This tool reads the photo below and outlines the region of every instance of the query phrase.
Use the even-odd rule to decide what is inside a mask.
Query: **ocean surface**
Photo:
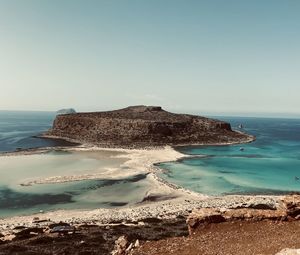
[[[120,207],[137,203],[143,200],[151,184],[148,180],[146,174],[130,175],[113,179],[109,178],[58,183],[52,184],[36,184],[29,186],[20,185],[34,180],[57,176],[64,176],[90,174],[103,174],[104,177],[112,173],[116,173],[125,159],[111,158],[116,152],[67,152],[54,150],[44,154],[12,156],[6,156],[0,157],[0,217],[5,217],[36,213],[41,210],[45,211],[61,209],[83,209]],[[34,136],[42,133],[50,128],[55,117],[55,113],[45,112],[22,112],[0,111],[0,152],[10,152],[19,149],[23,149],[43,147],[47,146],[52,147],[63,145],[71,145],[62,141],[55,141],[47,139],[34,138]],[[124,173],[127,170],[121,168]],[[118,176],[123,175],[117,172]]]
[[[53,112],[37,112],[15,111],[0,111],[0,152],[14,151],[18,149],[22,149],[42,147],[52,146],[67,145],[61,141],[35,138],[32,136],[38,135],[48,130],[51,126],[56,114]]]
[[[159,166],[165,170],[162,177],[171,182],[197,192],[213,195],[238,194],[282,194],[300,190],[300,158],[300,119],[249,118],[240,118],[234,117],[230,118],[218,117],[216,118],[231,122],[233,128],[238,129],[239,124],[243,124],[246,132],[256,136],[256,141],[248,144],[225,146],[206,146],[182,147],[177,149],[186,154],[195,156],[192,158],[187,158],[177,162],[163,163]]]
[[[213,195],[236,194],[281,194],[293,191],[300,191],[300,159],[300,120],[284,119],[216,117],[230,122],[233,128],[237,128],[241,123],[245,126],[244,131],[256,136],[258,140],[249,144],[226,146],[181,147],[176,149],[182,152],[194,156],[175,162],[159,163],[164,172],[160,176],[168,181],[198,192]],[[22,184],[35,179],[56,176],[104,173],[117,169],[125,159],[121,158],[111,158],[111,154],[99,154],[91,152],[65,152],[56,150],[45,154],[24,156],[0,157],[0,217],[34,213],[43,210],[97,208],[102,207],[106,208],[132,205],[141,202],[144,198],[152,183],[148,180],[147,175],[129,175],[115,179],[107,178],[51,184],[38,184],[30,186],[22,186]],[[33,137],[51,128],[55,113],[45,112],[16,112],[0,111],[0,152],[14,151],[21,149],[63,145],[61,141],[47,140]],[[126,168],[120,170],[126,173]]]

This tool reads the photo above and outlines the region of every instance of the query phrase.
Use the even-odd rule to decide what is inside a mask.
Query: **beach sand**
[[[10,230],[17,226],[33,226],[32,219],[36,217],[56,222],[62,221],[74,224],[90,223],[105,224],[112,222],[137,222],[147,218],[173,218],[182,215],[187,215],[193,208],[204,207],[236,207],[249,204],[249,206],[258,203],[265,203],[275,207],[279,197],[273,196],[239,196],[211,197],[188,190],[169,183],[156,176],[160,169],[154,165],[155,163],[173,161],[188,156],[178,152],[169,146],[153,149],[120,149],[102,148],[87,146],[81,146],[73,148],[59,148],[59,150],[74,151],[86,151],[98,153],[116,152],[111,157],[122,158],[126,161],[119,166],[122,168],[122,176],[131,175],[142,173],[148,173],[147,178],[150,183],[151,188],[147,193],[143,202],[128,207],[113,209],[103,209],[103,208],[87,210],[64,210],[50,211],[27,216],[20,216],[4,218],[0,219],[0,229],[5,230]],[[31,181],[31,185],[37,185],[87,179],[93,178],[96,179],[101,176],[96,174],[94,175],[84,175],[54,176],[42,179],[41,177]],[[4,154],[5,156],[32,155],[38,153],[46,153],[47,149]],[[111,172],[106,178],[117,178]],[[119,170],[117,177],[121,176]],[[102,174],[101,178],[105,177]]]
[[[278,208],[282,196],[244,196],[234,195],[218,197],[213,197],[193,192],[165,181],[157,175],[161,170],[154,164],[177,160],[187,156],[170,147],[146,149],[115,149],[86,146],[80,146],[72,148],[57,148],[55,149],[73,152],[91,152],[100,157],[106,154],[115,159],[122,159],[117,171],[109,171],[104,175],[97,174],[89,175],[82,174],[78,175],[71,174],[44,178],[37,178],[31,181],[30,185],[38,185],[102,178],[121,178],[129,175],[146,174],[150,188],[142,201],[133,205],[109,209],[104,208],[80,210],[58,210],[42,212],[30,215],[0,218],[0,249],[6,254],[21,254],[15,252],[20,251],[36,252],[32,254],[42,254],[49,250],[49,254],[73,251],[89,252],[91,254],[110,254],[117,239],[122,235],[128,236],[130,242],[135,242],[138,238],[143,244],[142,248],[134,250],[135,254],[169,254],[169,250],[165,246],[173,248],[176,242],[184,240],[185,250],[192,253],[185,254],[197,254],[198,250],[192,251],[189,245],[194,242],[198,243],[198,237],[181,237],[188,235],[186,219],[194,208],[253,208],[266,207],[270,209]],[[64,223],[74,227],[78,233],[64,236],[49,232],[53,225]],[[8,157],[36,155],[42,153],[46,153],[54,148],[31,150],[3,154]],[[214,248],[219,241],[218,236],[210,242]],[[147,240],[162,240],[163,241],[146,243]],[[223,232],[230,231],[225,225]],[[246,245],[245,239],[241,235],[241,239]],[[164,239],[168,237],[172,238],[176,237],[180,239]],[[200,240],[204,239],[199,235]]]

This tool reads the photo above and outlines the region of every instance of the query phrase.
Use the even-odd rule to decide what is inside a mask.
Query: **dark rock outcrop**
[[[103,112],[82,113],[58,115],[54,121],[53,128],[46,133],[44,136],[64,138],[74,141],[112,147],[142,147],[168,145],[212,144],[221,144],[247,142],[253,140],[253,137],[239,132],[232,131],[230,124],[225,122],[198,116],[185,114],[177,114],[168,112],[157,106],[132,106],[119,110]]]
[[[187,218],[187,223],[189,230],[190,234],[196,229],[212,223],[230,222],[239,221],[260,221],[264,220],[283,221],[294,221],[300,219],[300,195],[289,195],[282,198],[276,209],[255,209],[255,207],[249,208],[250,207],[232,209],[222,208],[224,209],[214,208],[206,208],[194,209]],[[267,205],[263,208],[268,208],[268,203]]]
[[[290,196],[286,196],[282,201],[281,207],[285,210],[286,210],[287,214],[290,218],[295,218],[300,219],[300,195],[292,195]]]

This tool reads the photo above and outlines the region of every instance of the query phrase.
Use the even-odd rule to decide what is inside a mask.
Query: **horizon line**
[[[248,118],[246,117],[259,118],[274,118],[295,119],[300,119],[300,113],[277,112],[232,112],[210,111],[205,111],[201,112],[197,110],[180,110],[180,111],[170,108],[171,109],[167,111],[171,111],[177,113],[188,114],[192,114],[209,117],[239,117],[244,118],[242,117]],[[0,109],[0,112],[34,112],[55,113],[58,111],[56,110],[21,110],[13,109],[15,110]],[[110,111],[105,108],[103,109],[98,110],[80,111],[76,111],[76,109],[74,110],[78,113],[83,112],[93,112]],[[68,109],[70,108],[66,108],[64,109]],[[115,109],[110,109],[113,110]]]

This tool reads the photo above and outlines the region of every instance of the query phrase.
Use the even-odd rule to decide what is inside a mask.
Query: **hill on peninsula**
[[[229,123],[217,120],[194,115],[184,114],[179,114],[168,112],[157,106],[132,106],[118,110],[99,112],[77,113],[57,115],[52,127],[48,132],[44,134],[45,137],[60,138],[76,142],[93,144],[98,146],[135,148],[171,145],[191,145],[240,143],[252,141],[254,137],[243,133],[232,130]]]

